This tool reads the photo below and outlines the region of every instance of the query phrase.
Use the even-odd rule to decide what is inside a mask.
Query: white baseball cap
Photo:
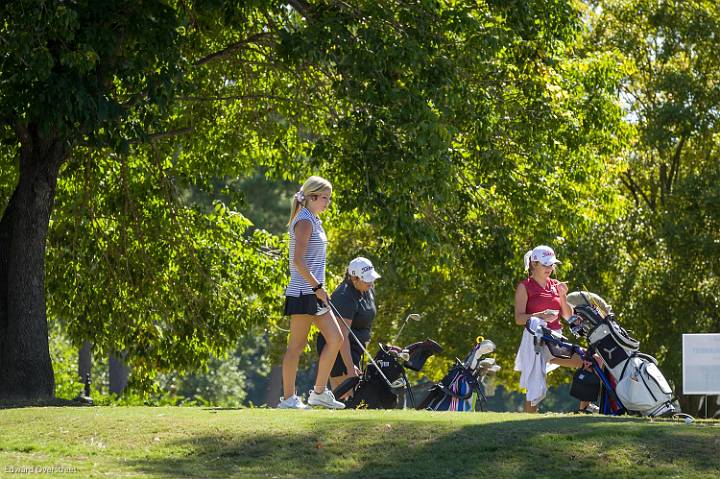
[[[541,245],[534,248],[531,253],[530,258],[531,261],[538,261],[545,266],[550,266],[561,262],[557,259],[554,250],[550,247],[545,245]]]
[[[369,259],[362,257],[355,257],[350,263],[347,269],[349,275],[359,277],[363,282],[370,283],[381,277],[375,270],[373,265]]]

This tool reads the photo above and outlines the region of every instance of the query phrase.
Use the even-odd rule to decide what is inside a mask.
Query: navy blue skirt
[[[307,295],[302,295],[298,297],[288,296],[285,297],[284,313],[286,316],[302,314],[307,315],[323,315],[328,311],[328,307],[323,304],[317,297],[315,294],[309,294]]]

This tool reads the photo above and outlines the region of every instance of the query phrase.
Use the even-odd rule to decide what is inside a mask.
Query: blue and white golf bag
[[[597,295],[587,292],[574,292],[568,295],[568,302],[574,307],[574,314],[568,321],[574,335],[585,337],[588,341],[590,353],[595,352],[602,357],[605,369],[614,380],[614,393],[626,411],[650,417],[672,415],[677,412],[672,402],[673,392],[667,381],[657,366],[657,361],[651,356],[639,352],[639,341],[633,338],[619,324],[609,305]]]
[[[456,359],[456,363],[444,378],[432,387],[426,397],[416,408],[420,410],[449,411],[467,412],[474,411],[484,411],[487,400],[484,393],[484,378],[495,374],[501,367],[495,363],[495,358],[482,358],[495,350],[495,345],[492,341],[479,338],[477,343],[463,361]]]

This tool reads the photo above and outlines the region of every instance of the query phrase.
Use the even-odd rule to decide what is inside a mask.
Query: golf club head
[[[493,375],[497,373],[501,368],[501,366],[496,364],[487,369],[487,374],[489,375]]]
[[[391,389],[394,394],[399,394],[401,391],[405,389],[406,384],[403,378],[399,378],[394,381],[390,384]]]
[[[482,354],[478,346],[474,347],[464,365],[468,369],[472,370],[476,369],[479,361],[482,355]]]
[[[487,369],[495,365],[497,363],[496,362],[495,358],[484,358],[483,360],[478,363],[478,367],[483,369]]]
[[[410,313],[404,320],[400,329],[393,339],[393,342],[397,342],[397,341],[401,334],[408,321],[408,320],[412,319],[414,321],[420,321],[421,315],[417,313]]]
[[[484,340],[479,343],[478,347],[479,355],[483,355],[491,353],[495,351],[496,347],[493,341],[489,340]]]

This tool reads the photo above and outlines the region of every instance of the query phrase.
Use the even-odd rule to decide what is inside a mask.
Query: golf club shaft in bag
[[[355,334],[352,330],[350,326],[345,320],[334,305],[333,305],[328,296],[327,302],[333,313],[345,327],[352,337],[355,340],[371,363],[376,369],[380,376],[392,390],[405,387],[405,384],[402,385],[393,383],[387,378],[380,367],[369,352]]]

